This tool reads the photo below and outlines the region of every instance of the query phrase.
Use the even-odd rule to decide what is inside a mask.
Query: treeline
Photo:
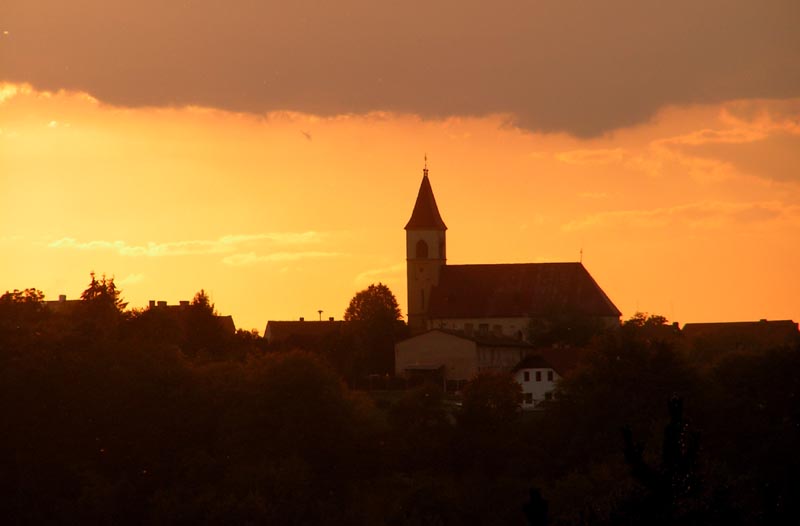
[[[179,322],[156,310],[127,312],[113,281],[93,278],[79,305],[67,314],[45,309],[40,293],[32,289],[7,293],[0,298],[0,509],[3,524],[344,524],[350,525],[451,524],[796,524],[800,515],[800,348],[780,348],[758,353],[733,353],[713,363],[699,362],[667,338],[653,338],[645,319],[632,320],[619,330],[595,336],[584,364],[560,383],[555,399],[544,411],[525,415],[516,410],[520,388],[506,375],[484,374],[475,379],[456,401],[431,384],[399,392],[365,393],[348,388],[328,351],[271,350],[253,333],[228,334],[215,323],[213,306],[203,293],[188,306],[193,314]],[[366,335],[359,340],[364,354],[379,335]]]

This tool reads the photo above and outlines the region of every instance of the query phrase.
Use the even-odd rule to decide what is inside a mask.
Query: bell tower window
[[[416,244],[416,259],[427,259],[429,251],[427,243],[423,240],[419,240]]]

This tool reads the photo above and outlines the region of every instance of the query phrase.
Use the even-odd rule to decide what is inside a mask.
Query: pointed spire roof
[[[436,203],[428,176],[428,170],[426,165],[423,171],[423,178],[419,190],[415,205],[410,219],[405,227],[406,230],[448,230],[441,217]]]

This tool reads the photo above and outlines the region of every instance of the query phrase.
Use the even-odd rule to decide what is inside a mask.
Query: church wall
[[[439,230],[409,230],[406,237],[407,245],[406,249],[407,259],[416,259],[416,245],[419,240],[423,240],[428,246],[429,251],[427,258],[435,260],[440,259],[446,259],[445,246],[445,231]]]
[[[414,333],[425,331],[425,313],[428,307],[432,287],[438,284],[440,269],[445,263],[445,231],[437,230],[409,230],[406,235],[407,243],[407,290],[409,326]],[[427,257],[418,257],[417,250],[420,240],[427,244]]]
[[[530,318],[526,317],[510,317],[508,318],[446,318],[432,319],[430,322],[430,328],[440,328],[453,331],[462,331],[469,335],[471,330],[472,335],[477,336],[481,335],[482,326],[485,326],[486,335],[502,336],[513,339],[527,340],[530,322]]]
[[[395,344],[395,355],[396,375],[403,375],[407,367],[417,365],[445,365],[445,379],[449,381],[469,380],[478,372],[477,344],[473,341],[437,331],[431,331]]]

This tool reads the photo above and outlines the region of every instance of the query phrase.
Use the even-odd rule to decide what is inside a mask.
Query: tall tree
[[[394,372],[394,342],[405,334],[405,326],[402,322],[402,315],[395,296],[385,284],[374,284],[355,294],[344,314],[344,319],[352,323],[355,344],[354,376],[360,377],[367,373],[390,374]]]
[[[121,291],[116,287],[113,277],[107,278],[105,274],[98,280],[94,271],[90,273],[91,278],[90,285],[81,293],[81,299],[97,309],[114,309],[120,314],[128,304],[121,299]]]
[[[402,315],[396,299],[394,295],[388,287],[381,283],[368,285],[368,288],[357,293],[351,300],[349,305],[344,314],[345,321],[363,321],[372,323],[381,322],[388,322],[392,324],[397,321],[402,319]]]

